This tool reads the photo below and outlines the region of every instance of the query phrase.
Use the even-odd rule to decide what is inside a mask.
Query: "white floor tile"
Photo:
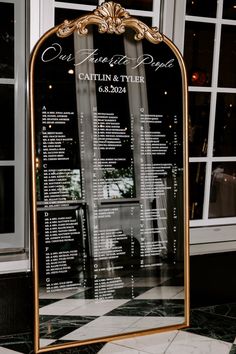
[[[140,328],[135,327],[135,323],[140,320],[140,317],[132,316],[123,317],[119,316],[102,316],[88,323],[82,327],[70,333],[61,339],[66,340],[79,340],[84,339],[82,340],[93,338],[113,336],[117,336],[121,334],[130,333],[144,330]]]
[[[183,287],[177,286],[159,286],[153,288],[138,296],[136,299],[170,299],[177,295],[183,291]]]
[[[184,290],[175,295],[172,299],[185,299],[185,294]]]
[[[20,352],[4,348],[5,347],[0,347],[0,354],[22,354],[22,352]]]
[[[124,347],[120,347],[119,345],[111,344],[113,343],[108,343],[100,350],[98,354],[112,354],[110,353],[119,354],[145,354],[147,353],[139,350],[138,350],[130,348],[125,348],[124,350]]]
[[[119,334],[123,333],[123,329],[113,328],[92,327],[94,326],[87,327],[83,326],[84,327],[79,328],[72,332],[61,338],[62,340],[75,341],[75,340],[80,341],[90,339],[107,337],[112,336],[116,336]]]
[[[56,339],[40,339],[40,348],[43,348],[48,346],[56,341]]]
[[[60,291],[54,292],[46,292],[46,290],[44,289],[40,289],[39,296],[40,299],[64,299],[80,292],[84,292],[85,290],[86,289],[82,287],[80,288],[79,288],[71,290]]]
[[[68,313],[69,316],[101,316],[124,304],[130,300],[126,299],[124,300],[89,300],[90,302],[89,303],[75,309],[71,312]]]
[[[143,278],[135,279],[134,286],[135,287],[151,287],[156,286],[170,279],[169,277],[165,277],[159,278],[151,277],[149,278]]]
[[[153,354],[161,354],[166,353],[166,350],[170,344],[176,336],[178,332],[176,331],[170,331],[172,332],[168,332],[150,335],[145,335],[128,339],[121,340],[113,342],[114,343],[119,345],[123,347],[123,352],[120,353],[126,354],[127,347],[128,348],[130,348],[138,350],[142,352]],[[183,351],[181,354],[185,354]]]
[[[124,329],[133,325],[139,321],[140,321],[141,317],[133,316],[101,316],[85,325],[84,327],[93,326],[93,327],[112,328],[124,328]]]
[[[194,334],[182,331],[179,331],[177,336],[176,336],[171,344],[165,353],[168,354],[225,354],[229,354],[231,347],[231,343],[224,342],[219,340],[213,339],[207,337]]]
[[[74,310],[87,304],[93,300],[83,299],[62,299],[64,300],[56,301],[56,302],[46,306],[42,307],[39,311],[40,315],[64,315],[68,313],[66,312],[70,312]]]
[[[159,317],[147,316],[149,317],[144,317],[140,319],[132,325],[133,329],[133,331],[138,330],[161,328],[162,327],[175,325],[179,325],[183,324],[185,320],[184,317]]]

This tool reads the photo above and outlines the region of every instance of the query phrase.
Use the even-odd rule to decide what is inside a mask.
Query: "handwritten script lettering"
[[[120,54],[116,54],[111,57],[101,56],[98,49],[82,49],[77,51],[75,55],[63,53],[62,46],[58,43],[54,43],[49,47],[44,50],[41,56],[41,60],[46,63],[51,61],[58,60],[69,62],[74,61],[74,66],[79,66],[86,62],[89,62],[95,64],[100,63],[107,64],[111,67],[116,66],[127,65],[131,65],[131,69],[135,69],[142,65],[148,65],[154,68],[155,71],[162,68],[170,69],[170,68],[174,67],[174,59],[171,59],[165,62],[158,61],[152,55],[148,54],[143,54],[136,58],[129,57],[126,55]]]

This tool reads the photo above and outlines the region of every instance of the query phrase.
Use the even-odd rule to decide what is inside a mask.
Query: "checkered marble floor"
[[[108,343],[101,343],[70,349],[66,349],[54,352],[54,353],[67,354],[147,354],[236,354],[236,345],[229,342],[183,331],[171,331],[169,332],[142,336],[123,340],[119,340]],[[9,341],[0,347],[0,354],[33,354],[32,346],[32,342],[27,341],[23,334],[21,339],[15,339],[15,344],[12,338],[11,344]]]
[[[137,278],[132,282],[132,286],[129,278],[122,278],[125,286],[116,290],[112,295],[112,299],[96,299],[93,289],[88,288],[84,288],[68,291],[64,291],[51,293],[41,290],[40,295],[40,330],[41,346],[46,346],[51,344],[66,343],[73,341],[84,341],[89,339],[113,336],[119,333],[122,334],[142,331],[148,329],[163,327],[168,325],[184,323],[184,289],[178,284],[183,284],[182,276],[174,278],[142,277]]]
[[[113,299],[95,300],[91,289],[50,294],[45,293],[41,293],[40,298],[40,331],[41,345],[46,346],[50,344],[57,344],[58,342],[79,341],[95,338],[112,336],[118,333],[122,334],[140,331],[149,328],[157,328],[173,324],[183,323],[184,295],[183,287],[177,286],[157,286],[153,287],[143,286],[138,286],[140,283],[132,289],[133,296],[130,299],[131,287],[123,288],[118,291]]]
[[[146,328],[159,328],[169,324],[183,321],[183,289],[177,284],[170,283],[167,278],[161,287],[150,279],[148,283],[141,279],[135,285],[132,299],[129,298],[130,288],[123,289],[115,295],[114,299],[102,300],[95,300],[92,296],[91,289],[74,290],[49,294],[42,291],[40,298],[41,345],[44,346],[67,343],[71,341],[85,340],[94,337],[102,337],[120,333],[141,331]],[[52,353],[73,354],[163,354],[236,354],[236,304],[225,304],[227,305],[210,306],[191,310],[191,325],[189,329],[149,335],[144,335],[126,339],[100,343],[52,352]],[[0,354],[32,354],[32,333],[0,338]]]

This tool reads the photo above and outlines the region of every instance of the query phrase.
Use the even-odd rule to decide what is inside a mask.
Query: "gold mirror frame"
[[[141,21],[133,17],[123,8],[119,4],[112,2],[105,2],[95,10],[87,15],[71,21],[64,20],[64,23],[53,28],[44,34],[37,43],[32,53],[30,67],[30,103],[31,125],[31,168],[32,182],[31,205],[33,244],[33,268],[34,290],[34,347],[35,353],[41,353],[56,350],[76,347],[82,345],[127,338],[146,334],[150,334],[183,328],[189,326],[189,246],[188,187],[188,148],[187,144],[188,132],[187,124],[188,120],[187,113],[188,109],[187,94],[187,80],[186,71],[182,56],[174,44],[164,35],[159,33],[156,27],[149,27]],[[154,44],[164,42],[170,47],[178,61],[181,70],[182,78],[183,116],[183,136],[184,166],[184,218],[185,222],[184,227],[184,263],[185,323],[178,325],[172,325],[165,327],[132,333],[122,334],[82,341],[76,341],[61,345],[51,345],[47,347],[40,348],[39,343],[39,281],[38,262],[37,217],[36,182],[36,163],[35,140],[34,94],[34,68],[36,56],[40,47],[50,35],[56,34],[60,37],[65,37],[69,36],[75,32],[80,36],[86,36],[88,32],[87,26],[97,25],[99,34],[106,33],[119,35],[125,32],[126,28],[130,28],[135,32],[134,39],[137,41],[145,39]]]

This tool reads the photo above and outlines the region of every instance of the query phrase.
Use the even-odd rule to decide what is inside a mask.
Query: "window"
[[[25,183],[25,91],[25,5],[24,1],[9,0],[0,1],[0,45],[1,49],[0,54],[0,122],[1,126],[0,133],[0,253],[9,253],[22,252],[25,248]]]
[[[233,203],[236,198],[234,187],[236,154],[234,138],[236,87],[235,59],[236,47],[235,35],[236,25],[236,9],[234,0],[215,0],[208,2],[201,0],[172,0],[167,2],[163,0],[163,8],[161,30],[172,39],[183,55],[187,69],[189,89],[189,157],[190,211],[190,243],[194,245],[191,249],[192,254],[233,250],[236,245],[236,208]]]
[[[60,23],[66,19],[73,19],[93,10],[104,2],[104,0],[61,0],[57,1],[51,0],[41,2],[42,20],[40,34],[42,35],[47,30],[55,25]],[[118,1],[130,14],[140,18],[144,22],[152,26],[159,26],[160,18],[160,10],[161,0],[133,0],[123,1]]]
[[[232,1],[223,0],[211,2],[209,7],[203,0],[186,0],[186,6],[184,48],[183,53],[187,67],[190,96],[189,124],[190,150],[190,195],[191,201],[190,208],[191,226],[197,226],[231,224],[236,222],[236,192],[234,188],[236,176],[236,155],[234,134],[236,122],[236,88],[235,55],[236,43],[235,39],[236,23],[233,15],[236,11]],[[203,205],[202,211],[198,209]]]

